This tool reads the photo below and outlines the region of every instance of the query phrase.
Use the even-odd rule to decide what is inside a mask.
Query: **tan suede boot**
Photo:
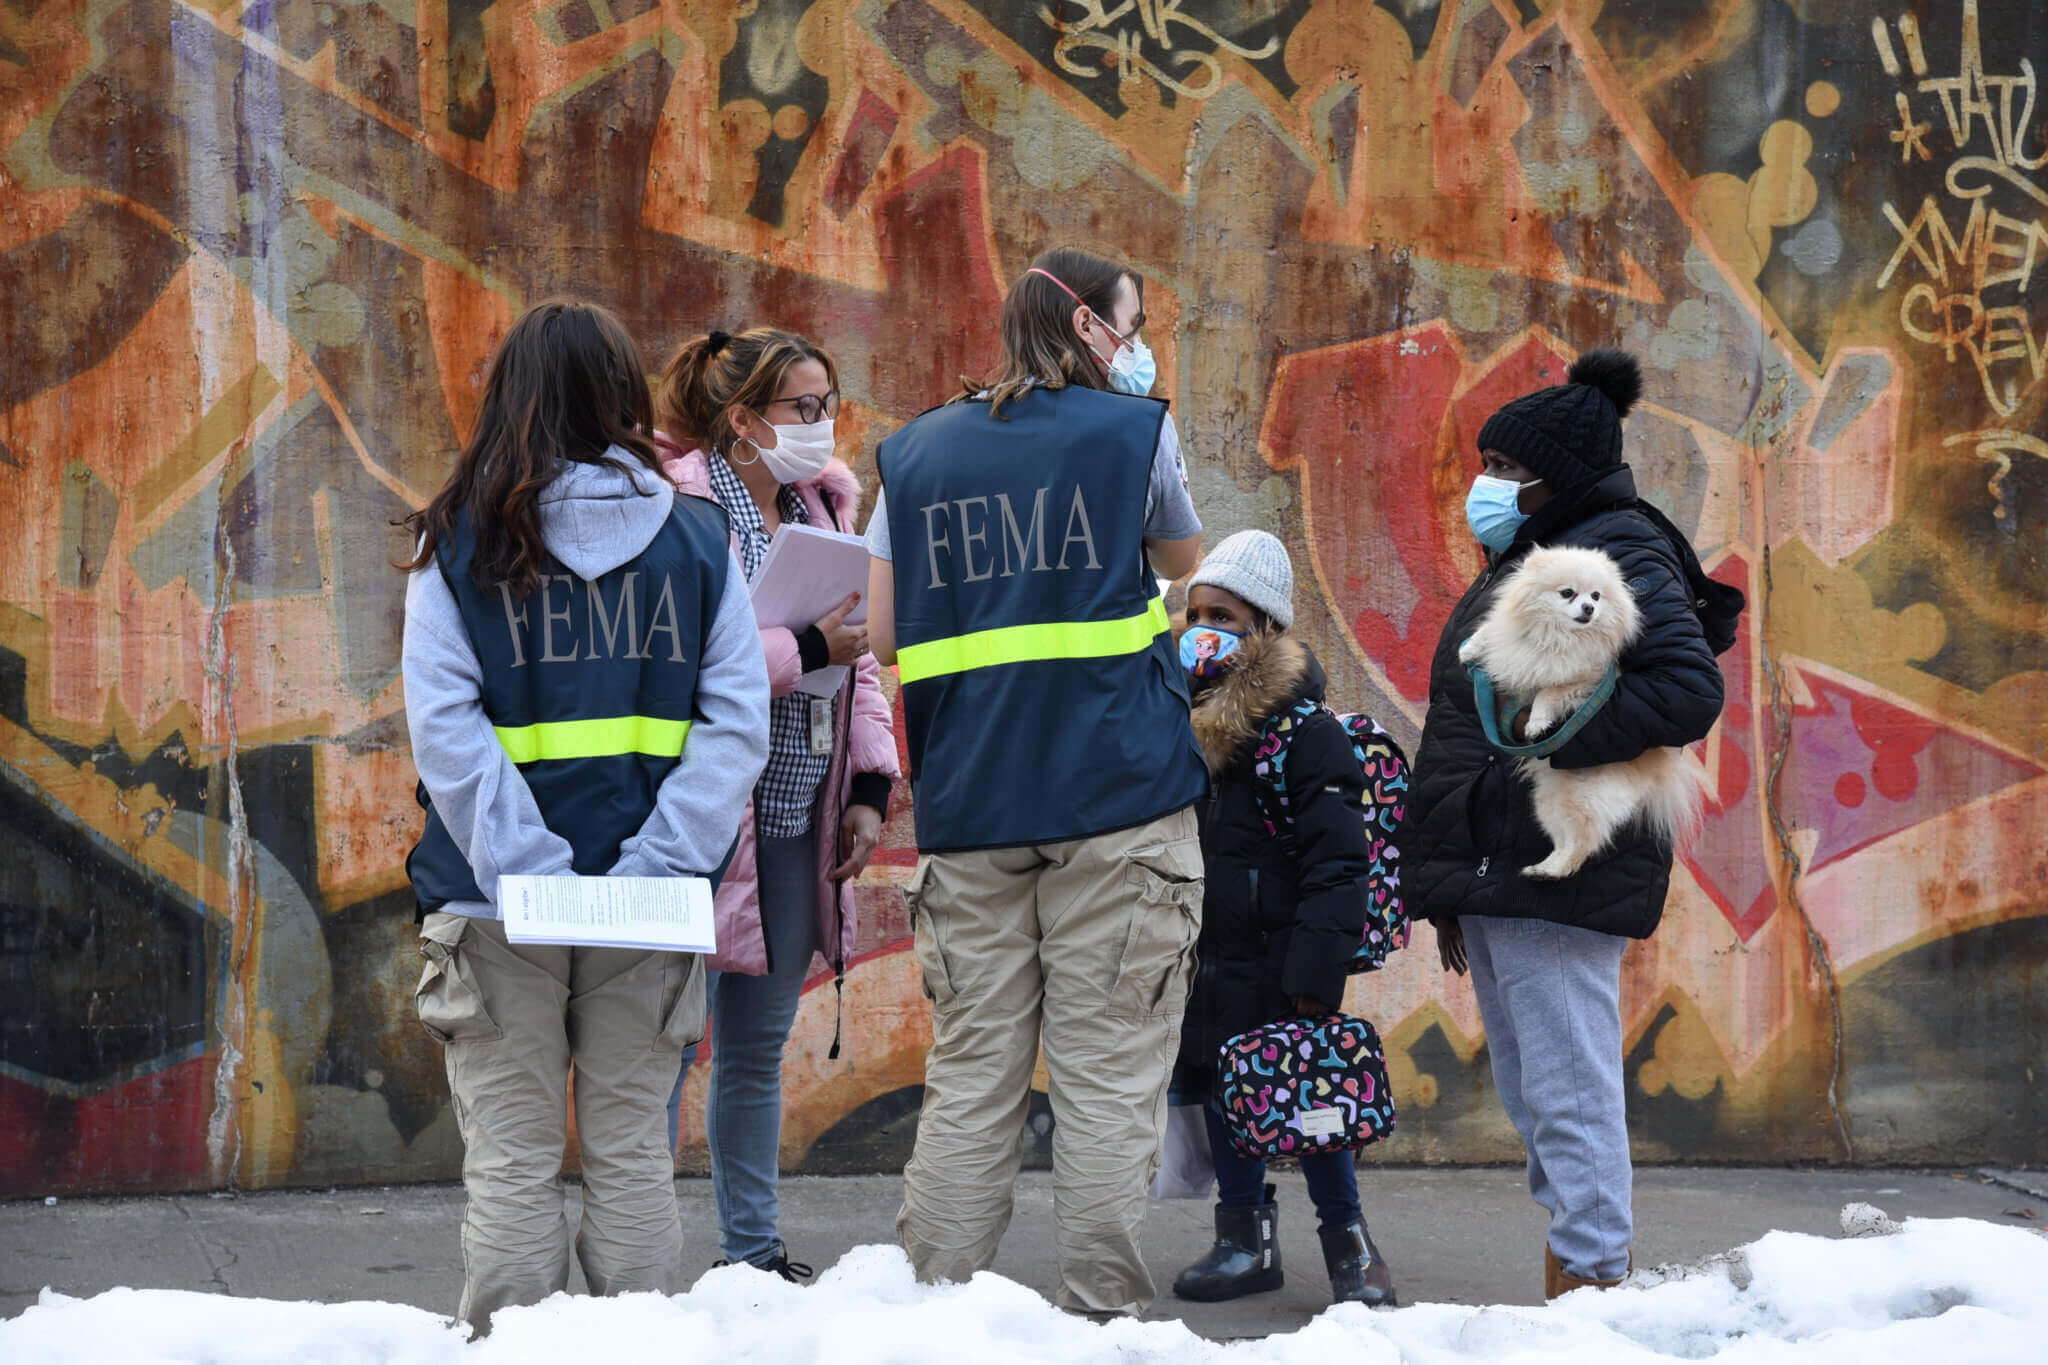
[[[1618,1286],[1627,1276],[1604,1280],[1586,1279],[1570,1275],[1546,1243],[1545,1264],[1545,1300],[1554,1300],[1577,1289],[1589,1287],[1604,1289]],[[1629,1262],[1629,1271],[1633,1268],[1632,1251]]]

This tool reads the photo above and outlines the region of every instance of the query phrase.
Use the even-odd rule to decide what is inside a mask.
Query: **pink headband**
[[[1083,299],[1061,280],[1047,271],[1033,266],[1026,273],[1039,275],[1051,281],[1083,307],[1090,307]]]

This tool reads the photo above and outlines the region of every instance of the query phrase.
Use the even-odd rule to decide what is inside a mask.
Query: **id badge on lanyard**
[[[812,756],[828,756],[833,750],[834,729],[832,709],[832,699],[814,697],[809,699],[809,749]]]

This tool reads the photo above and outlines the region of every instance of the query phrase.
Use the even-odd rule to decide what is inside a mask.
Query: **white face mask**
[[[760,459],[780,483],[787,485],[816,479],[824,473],[835,451],[834,420],[827,418],[814,423],[784,425],[771,423],[777,442],[773,447],[757,447]]]
[[[1139,337],[1133,336],[1119,349],[1109,368],[1109,383],[1115,391],[1131,395],[1143,396],[1149,393],[1157,377],[1156,361],[1148,345]]]

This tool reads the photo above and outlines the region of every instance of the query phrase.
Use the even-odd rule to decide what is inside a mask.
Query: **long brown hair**
[[[777,397],[792,366],[811,359],[824,366],[831,389],[838,388],[837,368],[828,353],[800,334],[767,328],[756,328],[734,335],[716,331],[685,343],[665,367],[656,398],[656,415],[664,434],[725,456],[739,436],[727,414],[734,405],[743,406],[759,414]]]
[[[1003,406],[1035,386],[1057,389],[1070,384],[1099,389],[1108,387],[1103,368],[1072,323],[1077,296],[1106,326],[1114,326],[1114,305],[1119,281],[1129,275],[1142,307],[1142,277],[1105,259],[1071,246],[1043,251],[1010,289],[1001,314],[1003,361],[996,375],[981,383],[963,379],[964,392],[951,401],[968,401],[986,392],[993,415],[1000,417]],[[1046,273],[1068,287],[1062,290]]]
[[[658,474],[659,462],[651,436],[652,402],[639,350],[619,320],[598,305],[558,298],[535,305],[514,322],[492,358],[477,424],[443,488],[428,505],[403,520],[418,540],[417,553],[401,567],[414,572],[434,562],[438,548],[466,512],[476,544],[471,577],[480,588],[507,586],[519,598],[531,592],[547,559],[539,515],[539,496],[566,463],[629,465],[611,452],[617,449]]]

